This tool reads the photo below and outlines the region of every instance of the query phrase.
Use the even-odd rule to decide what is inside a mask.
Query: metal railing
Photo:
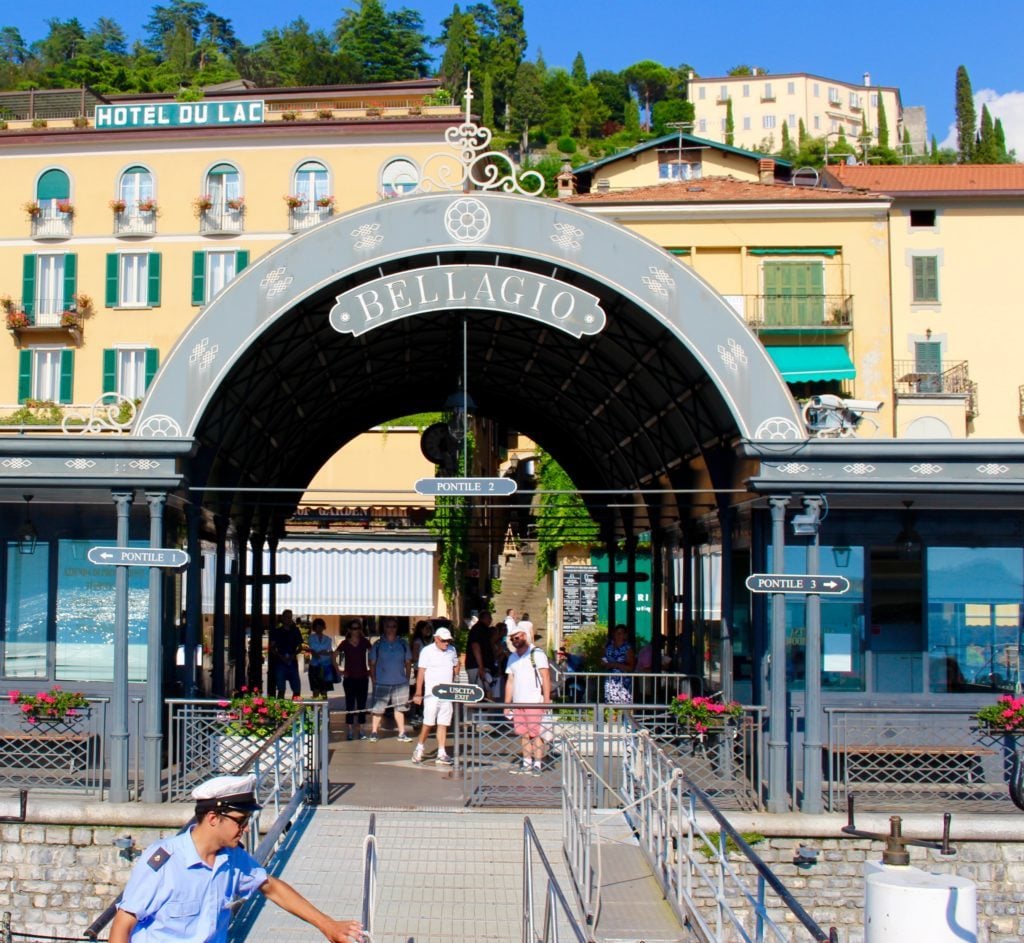
[[[847,331],[852,330],[853,306],[853,296],[838,294],[756,294],[752,295],[729,296],[742,298],[742,314],[748,325],[757,330],[777,330],[814,328]]]
[[[373,941],[375,932],[376,899],[378,875],[378,861],[376,827],[376,815],[371,813],[369,821],[368,831],[364,841],[364,859],[363,892],[361,920],[363,929],[368,936],[369,940]]]
[[[330,218],[333,212],[333,208],[329,206],[321,207],[314,205],[305,204],[298,207],[290,207],[288,227],[290,231],[299,231],[316,226]]]
[[[45,210],[31,217],[31,238],[46,239],[50,238],[59,239],[68,238],[73,235],[73,214],[52,210]]]
[[[829,811],[842,810],[851,791],[856,794],[858,807],[865,810],[947,811],[956,808],[973,812],[1017,812],[1008,797],[1008,781],[1016,744],[1015,739],[979,732],[973,711],[937,708],[921,709],[865,707],[825,708],[827,723],[825,791]]]
[[[614,703],[618,698],[628,695],[629,703],[637,705],[664,706],[679,694],[684,693],[695,696],[703,694],[703,679],[697,675],[679,673],[611,672],[570,671],[564,668],[552,666],[552,697],[562,703],[589,704],[597,702]]]
[[[146,211],[130,207],[114,214],[114,221],[113,234],[119,236],[139,236],[154,235],[157,230],[156,222],[157,216],[156,211]]]
[[[568,743],[584,755],[612,790],[620,788],[622,737],[644,730],[698,783],[724,805],[733,809],[756,810],[763,808],[763,707],[748,707],[739,725],[699,737],[680,727],[665,705],[581,704],[553,704],[545,716],[541,735],[549,742],[541,773],[533,775],[518,775],[521,758],[521,741],[505,712],[517,705],[482,702],[457,706],[454,746],[466,805],[480,807],[509,806],[550,807],[559,805],[561,759]]]
[[[199,220],[200,224],[200,233],[206,234],[225,233],[241,233],[244,228],[244,210],[240,208],[234,209],[225,205],[204,210],[200,214]]]
[[[641,847],[666,898],[680,922],[691,927],[703,941],[720,941],[736,939],[758,943],[767,939],[790,942],[797,935],[822,943],[838,940],[836,929],[825,932],[721,813],[712,801],[645,732],[640,732],[624,741],[622,799],[626,816],[636,833]],[[717,834],[706,832],[697,813],[709,814],[720,829]],[[752,889],[740,868],[752,869],[757,878]],[[584,833],[582,837],[593,841],[599,836]],[[739,862],[732,861],[731,854],[740,854]]]
[[[588,937],[568,902],[541,844],[530,818],[525,816],[523,826],[523,910],[522,943],[557,943],[563,936],[563,931],[567,930],[578,943],[588,943]],[[544,892],[544,909],[538,933],[538,922],[536,918],[536,897],[534,885],[534,854],[538,858],[546,880]]]

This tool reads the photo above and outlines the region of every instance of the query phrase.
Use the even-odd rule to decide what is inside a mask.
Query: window
[[[852,109],[859,109],[861,106],[860,97],[858,93],[854,92],[849,92],[849,104]]]
[[[29,254],[23,257],[22,303],[26,314],[35,326],[59,326],[61,314],[68,308],[76,291],[77,258],[73,253],[60,254]]]
[[[18,396],[19,404],[31,399],[67,404],[72,402],[72,387],[74,356],[74,351],[67,348],[44,346],[37,346],[19,351],[19,373]]]
[[[121,176],[118,191],[118,198],[125,203],[125,213],[131,215],[137,214],[139,210],[139,203],[154,199],[154,186],[152,174],[145,167],[139,166],[134,166],[127,169]]]
[[[303,198],[303,205],[301,209],[305,212],[316,212],[316,199],[328,197],[329,193],[329,182],[328,173],[323,164],[313,161],[307,161],[299,167],[294,176],[294,193]]]
[[[812,93],[814,97],[820,97],[820,87],[818,83],[812,83]]]
[[[728,91],[728,87],[725,85],[720,86],[719,101],[726,101],[729,96]]]
[[[873,107],[877,107],[879,103],[879,98],[878,93],[870,93],[870,105]]]
[[[775,128],[776,124],[776,120],[774,115],[764,115],[762,120],[762,124],[764,129],[771,129]]]
[[[36,186],[36,200],[40,205],[43,215],[52,218],[56,217],[58,212],[57,205],[59,201],[66,201],[70,199],[70,184],[68,176],[64,171],[57,169],[49,169],[39,176]]]
[[[771,83],[765,83],[764,87],[764,91],[763,98],[766,100],[774,100],[773,87]]]
[[[415,191],[419,185],[420,175],[418,168],[413,162],[405,159],[397,159],[389,162],[384,168],[381,181],[382,185],[381,190],[383,198],[388,198]]]
[[[17,543],[7,542],[6,613],[3,652],[3,675],[9,678],[45,678],[47,674],[47,645],[49,550],[49,543],[40,539],[32,556],[17,553]]]
[[[744,116],[742,120],[742,126],[744,131],[748,131],[751,130],[751,120],[750,116]]]
[[[720,121],[720,129],[723,134],[727,132],[728,119],[723,117]]]
[[[193,305],[201,305],[210,302],[240,272],[248,265],[249,255],[247,250],[199,252],[193,252],[192,299]]]
[[[938,256],[913,256],[913,303],[933,303],[939,301],[938,286]]]
[[[936,211],[933,209],[912,209],[910,212],[910,224],[911,228],[934,228],[936,224]]]
[[[795,128],[797,124],[797,119],[795,114],[790,114],[787,119],[787,124],[789,128]]]
[[[813,126],[814,130],[820,130],[820,126],[821,122],[819,114],[818,115],[813,116]]]
[[[831,104],[839,104],[841,100],[838,88],[829,86],[828,91],[828,99]]]
[[[706,97],[706,88],[702,86],[698,88],[698,99],[703,101]]]
[[[702,172],[702,166],[700,162],[681,161],[673,157],[662,156],[659,160],[659,178],[663,180],[689,180],[700,179]]]
[[[698,122],[698,131],[702,133],[706,133],[707,129],[707,123],[706,119],[700,119]]]
[[[158,352],[155,348],[137,347],[117,347],[103,351],[103,393],[115,392],[131,400],[143,398],[158,366]]]
[[[106,258],[106,274],[105,303],[107,307],[135,308],[158,307],[160,303],[161,253],[109,253]]]
[[[787,84],[787,95],[794,95],[796,91],[795,86],[795,82],[789,81]]]
[[[214,166],[207,174],[203,193],[209,194],[213,205],[212,209],[216,212],[225,212],[227,200],[237,200],[241,195],[240,175],[233,165],[226,163],[221,163]]]
[[[749,97],[750,93],[750,88],[749,84],[743,84],[742,89],[742,93],[743,97]]]

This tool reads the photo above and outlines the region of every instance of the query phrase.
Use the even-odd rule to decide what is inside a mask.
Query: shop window
[[[49,557],[49,544],[39,540],[32,555],[19,554],[17,543],[7,542],[6,590],[3,647],[3,675],[9,679],[47,678],[47,632]]]

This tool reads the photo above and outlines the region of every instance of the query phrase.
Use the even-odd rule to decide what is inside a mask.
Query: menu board
[[[593,624],[598,618],[598,584],[594,578],[598,571],[598,566],[570,565],[562,567],[562,636],[568,635],[588,624]]]

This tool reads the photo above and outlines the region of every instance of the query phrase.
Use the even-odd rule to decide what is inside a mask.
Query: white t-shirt
[[[454,676],[454,669],[458,662],[458,655],[453,645],[449,644],[445,650],[438,647],[436,643],[432,642],[422,648],[417,664],[417,668],[425,669],[423,689],[423,695],[429,695],[435,685],[441,684],[452,683]]]
[[[543,703],[543,673],[548,670],[549,664],[546,654],[541,650],[532,646],[522,655],[515,653],[509,656],[506,666],[506,673],[511,680],[508,696],[512,703]]]

